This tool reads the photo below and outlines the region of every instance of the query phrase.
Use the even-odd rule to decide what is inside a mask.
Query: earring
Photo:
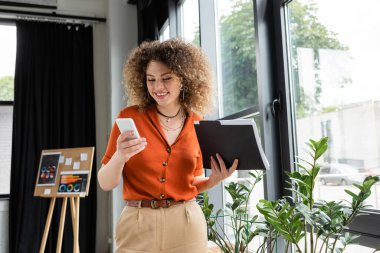
[[[183,102],[185,99],[185,91],[186,89],[182,83],[181,82],[180,88],[182,99]]]

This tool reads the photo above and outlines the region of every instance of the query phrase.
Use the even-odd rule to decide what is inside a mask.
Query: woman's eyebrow
[[[169,74],[172,74],[172,72],[170,71],[162,74],[160,75],[162,76]],[[156,77],[155,76],[155,75],[147,73],[145,74],[148,76]]]

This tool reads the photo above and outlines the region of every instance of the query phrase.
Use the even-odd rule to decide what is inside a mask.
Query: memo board
[[[83,197],[88,195],[94,152],[94,147],[84,147],[82,148],[54,149],[48,150],[42,150],[35,187],[34,196],[45,197],[74,197],[78,196]]]

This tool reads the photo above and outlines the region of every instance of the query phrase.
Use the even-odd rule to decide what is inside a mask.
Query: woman
[[[116,227],[116,252],[130,253],[134,252],[199,253],[207,252],[207,236],[205,219],[201,209],[194,199],[200,193],[213,187],[229,176],[235,171],[238,161],[234,161],[233,165],[228,169],[219,155],[210,158],[212,170],[210,177],[203,177],[202,156],[195,132],[193,122],[201,119],[195,112],[204,114],[210,103],[212,86],[210,69],[206,59],[200,49],[179,39],[172,39],[161,43],[157,41],[143,43],[131,53],[124,69],[124,80],[130,106],[119,112],[118,118],[133,118],[141,138],[131,139],[133,132],[121,133],[115,124],[113,127],[106,152],[102,160],[103,166],[98,173],[99,184],[103,190],[111,190],[117,186],[122,175],[123,178],[123,197],[126,204]]]

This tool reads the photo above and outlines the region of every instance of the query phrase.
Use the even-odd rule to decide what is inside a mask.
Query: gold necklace
[[[183,117],[182,117],[180,125],[177,127],[172,128],[172,127],[165,125],[165,124],[159,117],[161,127],[166,131],[176,131],[182,128],[184,124],[185,118],[183,114]]]
[[[184,125],[180,125],[179,127],[173,129],[169,129],[168,127],[163,125],[162,123],[161,126],[165,131],[176,131],[182,128],[183,126]]]

